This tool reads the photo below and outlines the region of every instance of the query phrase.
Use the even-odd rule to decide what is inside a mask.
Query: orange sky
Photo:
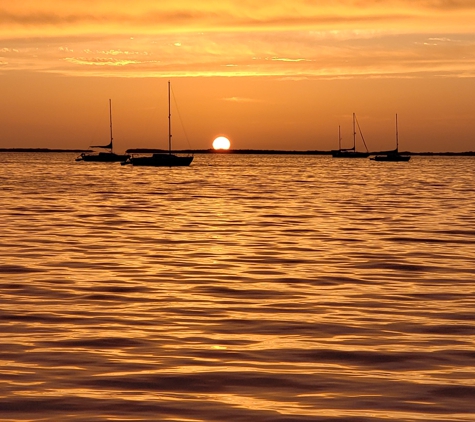
[[[351,143],[351,114],[356,113],[370,150],[389,149],[394,146],[394,114],[399,113],[400,150],[423,151],[475,151],[475,4],[473,0],[315,1],[196,1],[178,0],[164,4],[155,0],[70,0],[0,1],[0,147],[84,148],[108,140],[108,99],[112,98],[115,146],[119,152],[132,147],[167,147],[167,80],[171,79],[180,113],[173,111],[174,148],[209,148],[217,135],[229,136],[233,148],[313,150],[327,150],[337,147],[338,124],[342,129],[343,143]],[[185,140],[179,116],[183,122],[189,142]]]

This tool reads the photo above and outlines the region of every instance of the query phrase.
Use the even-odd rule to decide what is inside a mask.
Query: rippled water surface
[[[0,173],[0,421],[475,421],[475,159],[464,157],[413,157],[409,163],[379,163],[368,160],[333,159],[325,156],[237,155],[197,155],[190,168],[135,168],[118,164],[76,163],[74,154],[1,153]]]

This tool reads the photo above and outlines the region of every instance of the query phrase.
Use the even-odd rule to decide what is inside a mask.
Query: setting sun
[[[213,142],[213,148],[216,150],[228,150],[230,147],[230,142],[226,137],[220,136],[221,137],[217,137]]]

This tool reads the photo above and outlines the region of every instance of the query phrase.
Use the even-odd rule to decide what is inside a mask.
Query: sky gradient
[[[394,147],[394,115],[399,114],[400,150],[421,151],[475,151],[475,27],[475,4],[472,0],[376,1],[216,1],[194,2],[182,0],[164,3],[150,0],[121,1],[97,0],[51,0],[14,2],[0,0],[0,147],[84,148],[108,139],[108,98],[112,99],[115,144],[119,152],[134,147],[165,148],[167,137],[167,80],[171,79],[178,110],[173,112],[174,148],[209,148],[217,135],[229,136],[233,148],[324,150],[336,148],[339,124],[344,144],[352,142],[351,115],[355,111],[370,151]]]

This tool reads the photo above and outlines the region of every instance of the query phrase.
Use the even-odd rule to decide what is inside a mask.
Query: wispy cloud
[[[262,100],[255,99],[251,98],[239,97],[230,97],[226,98],[223,98],[224,101],[238,103],[253,103],[262,102]]]
[[[89,2],[44,0],[26,8],[19,2],[11,2],[0,7],[0,23],[5,32],[11,31],[31,34],[46,30],[51,26],[65,34],[84,33],[96,33],[109,34],[119,30],[123,33],[149,33],[238,30],[303,29],[315,28],[328,29],[332,26],[341,29],[349,25],[354,26],[371,25],[382,28],[389,24],[397,26],[412,25],[415,30],[421,22],[425,22],[425,29],[449,25],[454,29],[460,30],[461,24],[469,25],[471,16],[466,15],[475,12],[475,4],[470,0],[402,0],[374,1],[348,0],[311,2],[307,0],[260,2],[225,0],[218,2],[193,2],[184,0],[171,2],[160,2],[149,0],[123,1],[101,0]]]
[[[284,77],[334,77],[407,75],[413,77],[431,72],[439,72],[452,75],[465,74],[475,68],[475,41],[470,37],[458,38],[458,42],[439,41],[429,37],[359,33],[331,34],[323,36],[321,32],[300,32],[248,33],[221,34],[140,36],[133,39],[126,37],[107,37],[94,39],[77,37],[51,40],[47,43],[43,40],[29,40],[27,44],[15,43],[0,50],[0,60],[7,63],[1,69],[22,69],[56,72],[66,74],[106,76],[142,77],[163,75],[202,76],[241,76],[260,75]],[[101,68],[92,71],[91,67]]]
[[[270,59],[274,61],[291,62],[301,62],[312,61],[312,60],[301,58],[290,58],[278,57],[274,57]]]
[[[260,75],[290,78],[311,77],[413,77],[426,74],[465,75],[475,72],[475,32],[472,27],[475,20],[475,3],[471,0],[387,0],[348,0],[311,2],[307,0],[262,2],[227,0],[216,2],[195,2],[180,0],[168,3],[145,0],[128,0],[118,3],[112,0],[80,1],[44,0],[26,9],[18,1],[0,5],[0,57],[2,71],[24,69],[78,75],[141,77],[162,75],[205,76],[239,76]]]
[[[132,60],[115,59],[99,58],[94,59],[82,58],[65,58],[64,60],[71,63],[75,64],[84,65],[109,66],[124,66],[138,64],[142,64],[143,62]]]

